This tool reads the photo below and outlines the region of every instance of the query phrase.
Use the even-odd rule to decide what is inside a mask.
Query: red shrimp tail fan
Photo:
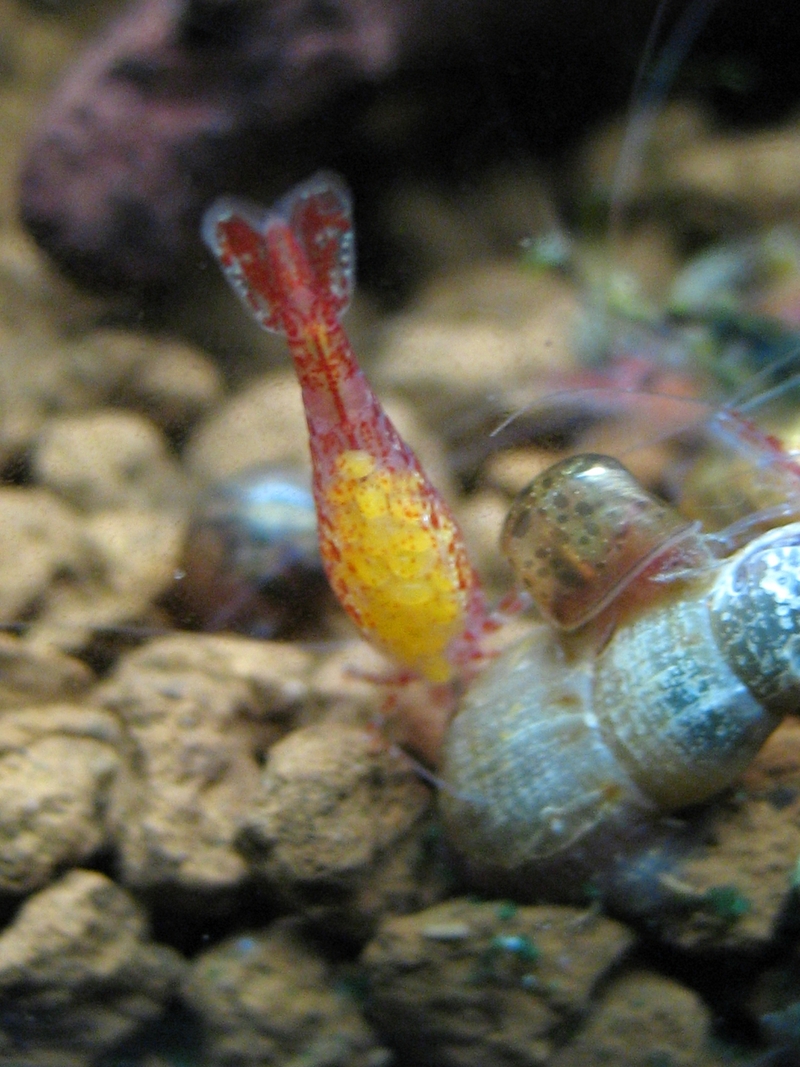
[[[348,307],[352,293],[355,270],[355,246],[352,224],[351,198],[342,181],[334,175],[321,172],[296,188],[270,211],[244,200],[228,197],[219,198],[205,211],[201,232],[206,245],[219,261],[231,286],[262,327],[271,332],[286,333],[285,312],[285,291],[295,283],[292,270],[297,258],[290,253],[282,254],[282,244],[291,239],[299,246],[311,276],[309,280],[338,316]]]

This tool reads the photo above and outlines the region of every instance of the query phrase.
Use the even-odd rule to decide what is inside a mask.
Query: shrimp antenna
[[[724,407],[733,408],[743,413],[758,409],[768,402],[785,395],[800,382],[800,340],[789,351],[777,361],[768,364],[751,376],[736,395]]]
[[[663,101],[667,88],[674,80],[677,72],[716,5],[717,0],[692,0],[685,9],[654,62],[657,44],[671,1],[660,0],[645,43],[632,88],[625,133],[612,180],[609,215],[609,231],[612,236],[620,232],[624,188],[637,176],[644,147],[652,134],[656,107]]]
[[[701,425],[713,415],[715,407],[708,401],[679,394],[662,393],[643,389],[624,389],[617,386],[590,386],[562,390],[534,400],[510,414],[490,432],[490,437],[496,437],[523,415],[541,414],[553,418],[559,415],[566,421],[585,418],[602,424],[607,418],[628,419],[629,428],[625,436],[630,441],[622,454],[634,452],[645,445],[651,445]],[[590,451],[595,448],[590,427],[585,427],[580,433],[580,451]]]
[[[752,376],[738,393],[716,406],[708,400],[641,389],[623,389],[613,386],[596,386],[562,390],[536,399],[512,412],[491,431],[490,436],[496,437],[521,416],[539,413],[550,416],[561,415],[564,420],[585,417],[601,423],[609,417],[628,420],[627,446],[620,454],[628,454],[704,424],[711,424],[718,439],[725,436],[727,426],[726,415],[756,417],[774,402],[787,402],[800,391],[800,342],[789,353]],[[580,451],[590,450],[593,446],[591,427],[580,432]]]

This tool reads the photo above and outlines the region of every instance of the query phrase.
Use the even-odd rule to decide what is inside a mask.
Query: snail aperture
[[[563,460],[544,471],[518,495],[511,508],[503,528],[501,546],[512,565],[519,581],[530,593],[545,618],[563,629],[576,629],[595,615],[656,558],[679,542],[693,540],[698,528],[639,485],[622,463],[605,455],[583,454]]]

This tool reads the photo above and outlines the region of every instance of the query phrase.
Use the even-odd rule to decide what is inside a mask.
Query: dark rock
[[[199,255],[198,221],[203,208],[217,193],[252,187],[256,174],[271,196],[319,164],[340,163],[345,143],[356,157],[367,153],[371,180],[381,170],[396,176],[388,154],[451,162],[453,137],[481,138],[497,121],[497,101],[484,100],[482,64],[508,71],[502,49],[512,48],[518,56],[514,68],[536,83],[535,125],[546,140],[558,114],[597,77],[592,93],[574,116],[584,123],[611,85],[628,88],[627,65],[614,63],[617,20],[586,11],[574,19],[546,0],[534,4],[483,0],[198,0],[140,0],[79,58],[45,111],[23,167],[20,210],[25,225],[58,264],[76,278],[101,289],[158,289],[173,285],[192,255]],[[626,6],[626,35],[646,28],[650,4]],[[413,84],[392,106],[383,90],[399,73]],[[373,141],[353,150],[354,129]],[[529,114],[531,92],[520,85],[517,90]],[[387,107],[372,108],[378,88]],[[550,72],[537,74],[537,56]]]

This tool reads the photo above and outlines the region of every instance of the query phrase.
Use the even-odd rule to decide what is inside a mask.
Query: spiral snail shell
[[[589,884],[605,887],[622,864],[671,832],[663,816],[714,796],[737,779],[786,712],[800,705],[800,522],[761,534],[734,555],[649,585],[647,602],[623,617],[599,652],[590,628],[568,632],[542,623],[497,659],[468,693],[445,741],[441,806],[451,841],[475,879],[499,890],[530,897],[581,898]],[[558,491],[565,495],[554,505],[563,520],[567,496],[576,512],[581,498],[566,481],[607,467],[624,491],[622,505],[610,497],[611,511],[633,521],[647,513],[641,553],[627,551],[634,538],[625,533],[610,586],[602,569],[586,569],[578,600],[596,610],[632,573],[642,574],[642,553],[648,560],[682,531],[682,520],[657,500],[641,508],[625,501],[647,497],[623,466],[602,456],[580,457],[543,474],[511,511],[504,543],[527,537],[526,550],[509,554],[530,588],[543,590],[543,613],[573,625],[578,612],[564,611],[558,594],[563,569],[553,554],[537,555],[529,528],[521,533],[518,515]],[[589,535],[589,551],[614,541]],[[532,517],[547,527],[550,505]],[[533,578],[524,563],[535,560]]]

